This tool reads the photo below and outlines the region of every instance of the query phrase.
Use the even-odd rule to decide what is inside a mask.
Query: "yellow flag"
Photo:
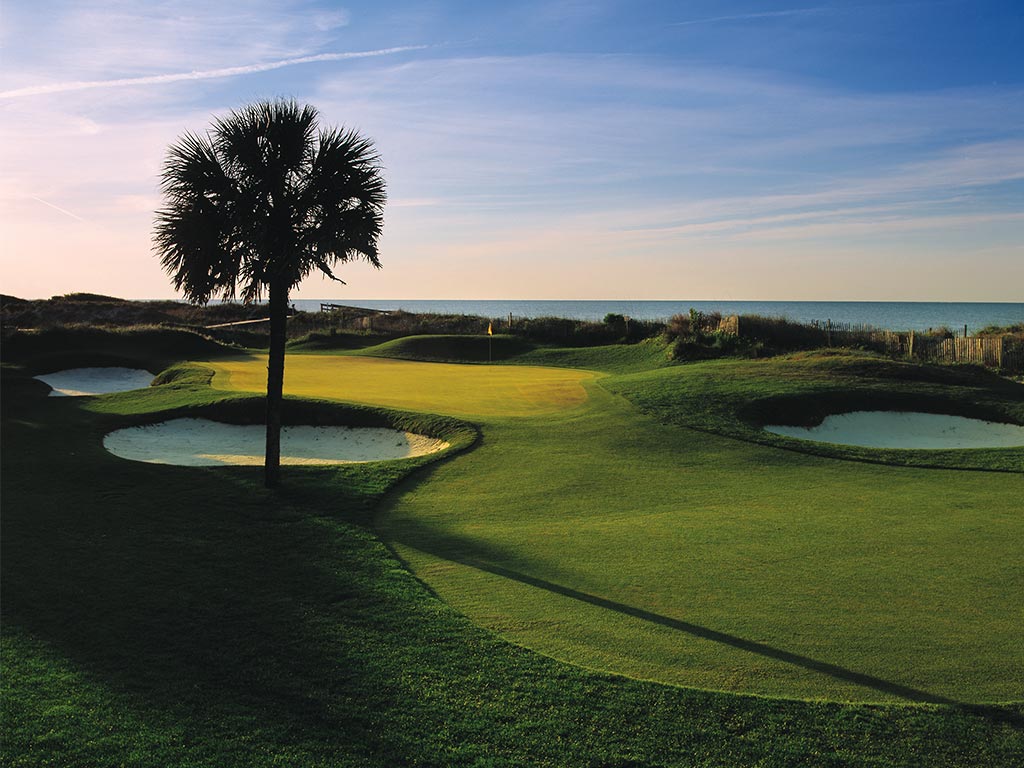
[[[493,335],[493,331],[492,324],[493,323],[489,322],[487,331],[487,335]]]

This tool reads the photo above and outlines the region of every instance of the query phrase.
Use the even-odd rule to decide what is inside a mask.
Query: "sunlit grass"
[[[1019,605],[1020,475],[886,467],[799,454],[660,423],[603,387],[629,377],[577,379],[591,399],[533,417],[476,415],[483,437],[473,450],[426,469],[427,459],[334,468],[287,468],[284,489],[266,491],[258,469],[167,467],[120,460],[102,450],[104,433],[176,415],[221,413],[259,420],[261,399],[209,388],[211,369],[182,365],[160,377],[161,387],[99,398],[49,399],[42,384],[5,367],[3,427],[3,590],[0,760],[6,765],[513,766],[523,765],[1000,766],[1016,764],[1024,747],[1021,706],[970,707],[959,702],[1018,695]],[[585,667],[664,679],[670,662],[690,684],[801,695],[950,703],[879,706],[740,696],[638,681]],[[690,414],[714,393],[669,383],[711,371],[696,367],[663,374],[644,407],[676,404]],[[371,409],[292,399],[286,412],[301,421],[384,418]],[[388,416],[468,447],[477,433],[447,418]],[[550,354],[561,363],[586,358],[607,370],[635,370],[637,355],[612,349],[602,366],[601,352]],[[563,664],[472,625],[437,594],[487,628],[580,666]],[[383,529],[433,592],[407,571],[375,533]],[[364,368],[361,402],[373,401],[379,366]],[[800,378],[824,382],[835,374],[813,370]],[[751,399],[734,386],[729,396],[736,404]],[[411,374],[434,366],[408,363]]]
[[[418,363],[401,360],[349,356],[289,355],[285,370],[285,393],[289,395],[323,398],[465,417],[502,416],[534,416],[548,414],[582,405],[588,396],[582,383],[594,377],[593,373],[578,370],[517,366],[471,366],[442,363]],[[245,360],[227,360],[210,363],[216,372],[212,383],[216,389],[259,392],[266,390],[266,356],[255,355]]]

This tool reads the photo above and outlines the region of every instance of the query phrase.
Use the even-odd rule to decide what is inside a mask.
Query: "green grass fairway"
[[[410,567],[453,606],[509,639],[575,664],[688,686],[766,695],[868,701],[996,701],[1019,699],[1024,688],[1024,643],[1019,638],[1024,566],[1024,477],[1014,474],[916,470],[807,456],[777,449],[795,442],[763,437],[741,415],[751,404],[780,397],[959,398],[972,407],[1024,414],[1017,386],[980,374],[920,368],[846,353],[751,361],[715,361],[599,378],[577,370],[416,362],[364,356],[292,355],[287,363],[286,392],[471,417],[484,423],[484,444],[394,501],[379,518],[380,531]],[[927,460],[1017,469],[1024,451],[892,452],[810,448],[840,456],[917,463]],[[264,385],[264,359],[215,362],[214,387],[258,392]],[[415,337],[366,349],[363,354],[458,354],[461,348],[446,338]],[[621,393],[663,421],[694,425],[703,431],[660,423],[610,391]],[[629,370],[609,354],[608,367]]]
[[[747,411],[773,392],[858,397],[873,387],[927,395],[932,369],[902,368],[887,378],[877,358],[853,356],[845,373],[824,356],[758,362],[757,374],[731,375],[737,360],[641,371],[662,363],[653,346],[641,349],[529,350],[517,358],[566,365],[585,360],[600,373],[505,367],[501,397],[481,393],[478,383],[494,368],[313,355],[288,357],[313,399],[290,398],[285,420],[308,423],[389,424],[448,438],[454,452],[404,461],[321,468],[286,468],[282,489],[266,490],[259,467],[190,468],[125,461],[102,449],[105,433],[181,415],[259,421],[262,397],[224,390],[227,370],[262,380],[262,359],[173,366],[149,389],[92,398],[49,398],[31,369],[4,364],[0,441],[3,511],[0,545],[0,763],[6,766],[229,766],[503,768],[518,766],[715,767],[1003,768],[1024,762],[1022,639],[1024,479],[1008,453],[982,455],[975,471],[885,465],[804,453],[756,442]],[[969,370],[941,391],[1007,414],[1020,414],[1024,396]],[[154,370],[183,354],[110,334],[118,359]],[[341,398],[472,415],[473,426],[452,418],[330,402]],[[81,352],[58,341],[29,360],[34,368]],[[91,341],[110,356],[99,330]]]
[[[1021,594],[1024,590],[1024,478],[1020,474],[914,469],[811,456],[657,422],[605,389],[625,390],[648,405],[695,420],[709,409],[689,392],[699,386],[706,397],[717,370],[749,364],[720,361],[595,382],[587,409],[528,422],[487,421],[482,447],[437,470],[429,480],[393,500],[379,520],[383,536],[437,593],[478,622],[519,643],[574,663],[682,685],[767,695],[871,701],[1000,701],[1021,698],[1024,686]],[[837,386],[838,377],[828,357],[796,366],[804,391]],[[772,375],[785,380],[789,361],[764,363],[744,402],[771,388]],[[991,451],[992,463],[1019,463],[1023,450]],[[965,394],[998,400],[1000,388]],[[1003,406],[1013,411],[1022,400],[1004,397]],[[911,380],[903,390],[923,389]]]
[[[324,398],[466,417],[511,416],[538,416],[581,405],[588,397],[581,383],[594,377],[590,372],[554,368],[470,366],[439,363],[428,364],[382,358],[315,355],[289,355],[285,371],[285,393],[297,396]],[[218,361],[210,364],[216,371],[212,386],[226,390],[260,392],[266,390],[266,356],[254,356],[245,360]]]

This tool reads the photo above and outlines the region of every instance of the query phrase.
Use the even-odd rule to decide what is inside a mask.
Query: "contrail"
[[[74,219],[82,222],[86,222],[85,219],[71,212],[45,200],[35,196],[29,195],[30,198]]]
[[[804,8],[731,15],[712,17],[671,23],[671,26],[687,26],[737,20],[750,20],[764,18],[779,17],[814,14],[832,10],[825,7]]]
[[[295,65],[310,63],[375,57],[423,49],[430,47],[425,45],[395,47],[368,51],[328,53],[286,59],[265,63],[190,72],[106,80],[80,81],[71,81],[26,87],[0,92],[0,99],[9,99],[21,97],[84,90],[88,89],[162,84],[186,81],[221,78],[268,71]]]

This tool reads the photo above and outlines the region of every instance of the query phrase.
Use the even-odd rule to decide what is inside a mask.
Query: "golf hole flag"
[[[491,336],[493,333],[492,323],[490,322],[489,322],[487,330],[487,335]]]

